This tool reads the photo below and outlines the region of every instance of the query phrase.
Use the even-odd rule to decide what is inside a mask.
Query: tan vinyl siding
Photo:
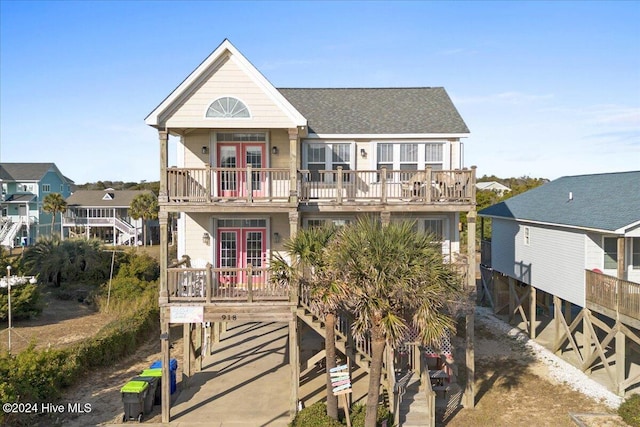
[[[210,241],[210,245],[208,246],[203,243],[203,234],[206,232],[212,233],[209,228],[211,224],[210,215],[208,214],[184,214],[186,223],[185,232],[185,247],[184,249],[186,254],[193,260],[202,259],[210,263],[213,263],[213,252],[214,236],[211,236]]]
[[[269,150],[274,146],[278,148],[278,154],[276,155],[271,154],[271,150],[266,154],[271,158],[270,168],[289,168],[290,150],[288,131],[284,130],[274,130],[270,132],[270,143]]]
[[[170,128],[272,128],[288,128],[295,127],[294,123],[274,102],[254,80],[239,67],[235,60],[232,58],[223,62],[219,67],[195,92],[188,97],[166,121],[166,126]],[[222,96],[231,96],[239,99],[246,104],[250,111],[252,118],[224,119],[205,118],[206,110],[213,101]]]
[[[209,163],[210,154],[202,154],[202,147],[205,146],[211,150],[210,143],[210,134],[209,130],[201,130],[189,134],[184,137],[184,144],[185,148],[184,153],[184,167],[201,167],[204,165]]]
[[[275,214],[271,216],[271,236],[274,236],[277,232],[280,236],[280,243],[276,243],[272,238],[271,242],[271,250],[279,252],[281,251],[285,252],[284,245],[285,241],[289,238],[290,234],[288,214]]]
[[[356,142],[356,148],[355,153],[356,165],[355,170],[372,170],[376,169],[374,164],[372,163],[375,156],[374,149],[374,145],[370,140],[365,142]],[[366,158],[363,158],[360,153],[363,148],[367,154]]]

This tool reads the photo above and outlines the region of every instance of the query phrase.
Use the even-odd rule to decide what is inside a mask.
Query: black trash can
[[[121,388],[122,399],[124,408],[123,422],[126,422],[130,420],[136,420],[141,423],[143,417],[145,400],[148,393],[149,383],[146,381],[130,381]]]
[[[132,381],[144,381],[149,384],[146,395],[144,401],[144,414],[148,414],[152,412],[154,404],[156,394],[158,387],[159,378],[155,376],[145,375],[144,373],[139,376],[132,378],[131,382]]]
[[[162,376],[162,372],[161,368],[151,368],[143,371],[139,376],[148,377],[153,377],[157,378],[157,382],[155,391],[154,400],[155,405],[161,405],[162,389],[162,382],[161,378]]]

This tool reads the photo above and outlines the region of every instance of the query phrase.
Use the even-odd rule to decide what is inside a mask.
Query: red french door
[[[259,196],[263,194],[263,190],[264,184],[261,179],[261,171],[253,171],[250,178],[250,184],[247,183],[247,179],[246,170],[247,166],[258,169],[264,167],[265,149],[265,144],[247,143],[218,143],[218,167],[228,169],[220,171],[219,182],[219,192],[222,197],[240,197],[247,196],[249,187],[253,196]]]
[[[245,270],[234,270],[237,269],[246,269],[249,264],[253,267],[252,278],[254,283],[259,282],[264,275],[262,269],[266,255],[266,229],[262,228],[253,229],[233,228],[222,228],[218,230],[218,262],[219,268],[223,269],[220,276],[221,282],[233,284],[238,283],[247,283],[248,278]],[[230,269],[225,272],[224,269]]]

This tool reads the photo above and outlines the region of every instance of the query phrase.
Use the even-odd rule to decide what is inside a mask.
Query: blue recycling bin
[[[169,367],[170,377],[170,393],[172,394],[176,391],[177,387],[176,382],[176,373],[178,364],[176,359],[170,359]],[[158,360],[151,364],[150,369],[162,368],[162,361]]]

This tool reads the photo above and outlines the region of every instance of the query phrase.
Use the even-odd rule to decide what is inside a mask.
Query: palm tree
[[[58,287],[62,284],[63,273],[68,267],[69,263],[69,259],[64,252],[61,245],[61,238],[56,234],[49,236],[40,236],[34,245],[30,247],[24,252],[22,260],[26,273],[29,274],[38,275],[43,282]]]
[[[341,282],[332,280],[330,273],[326,271],[326,259],[327,249],[336,230],[333,226],[299,230],[295,237],[285,242],[284,246],[288,253],[291,263],[277,254],[272,264],[273,276],[287,281],[294,286],[304,285],[309,288],[309,299],[312,310],[318,315],[324,319],[326,332],[325,343],[327,402],[327,415],[334,419],[338,420],[338,401],[332,390],[330,369],[336,367],[336,355],[335,336],[336,314],[346,292]]]
[[[157,199],[153,193],[145,193],[137,196],[133,199],[130,205],[130,214],[133,219],[138,219],[142,218],[143,222],[143,235],[144,245],[146,246],[147,242],[146,235],[146,221],[150,219],[157,219],[158,215],[159,207]]]
[[[341,281],[349,287],[349,309],[355,318],[351,329],[357,339],[369,335],[372,341],[372,356],[365,422],[366,427],[375,427],[385,349],[388,344],[395,348],[403,339],[410,327],[416,329],[423,344],[428,345],[436,344],[447,330],[452,330],[455,325],[454,317],[446,311],[449,303],[457,303],[461,298],[461,288],[458,277],[447,265],[443,264],[440,245],[434,242],[435,237],[414,231],[414,224],[409,222],[393,223],[386,226],[371,218],[360,218],[356,223],[342,229],[337,235],[327,256],[328,270],[338,272]]]
[[[54,232],[53,228],[55,223],[56,214],[59,213],[65,212],[67,208],[67,204],[63,196],[59,193],[49,193],[44,197],[43,202],[42,209],[43,211],[52,215],[51,226],[51,236]]]

